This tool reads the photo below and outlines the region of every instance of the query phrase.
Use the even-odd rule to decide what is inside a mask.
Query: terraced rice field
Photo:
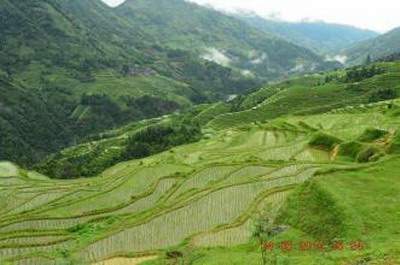
[[[163,250],[173,248],[189,242],[197,247],[231,246],[247,242],[251,236],[254,219],[259,212],[268,212],[272,218],[293,189],[322,170],[328,170],[336,167],[349,168],[360,165],[350,161],[332,160],[330,152],[311,147],[308,143],[314,132],[311,128],[319,128],[327,133],[337,131],[337,135],[344,139],[353,139],[366,128],[376,125],[377,120],[371,120],[363,114],[327,114],[306,118],[290,117],[284,122],[280,121],[246,128],[231,128],[215,132],[213,137],[141,160],[121,163],[107,170],[96,178],[67,181],[52,180],[34,173],[25,171],[9,163],[0,163],[0,264],[7,262],[18,264],[55,264],[64,258],[84,264],[135,264],[141,256],[159,255]],[[376,118],[383,129],[398,129],[398,124],[389,120],[382,114],[377,114]],[[354,132],[348,128],[349,123],[358,124]],[[137,259],[123,259],[129,256]]]

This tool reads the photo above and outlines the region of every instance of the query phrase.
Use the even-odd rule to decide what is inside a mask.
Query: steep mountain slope
[[[70,143],[71,139],[71,130],[73,126],[71,121],[68,117],[68,113],[72,110],[73,106],[62,93],[49,95],[42,93],[36,93],[30,89],[14,83],[10,79],[0,78],[0,160],[7,160],[18,161],[23,164],[28,164],[33,161],[37,161],[46,154],[54,152]]]
[[[237,17],[252,26],[267,33],[271,33],[297,44],[310,49],[320,54],[327,54],[336,55],[341,50],[349,47],[355,43],[376,37],[378,36],[378,33],[368,30],[364,30],[351,26],[319,22],[289,22],[266,19],[253,14],[236,14]]]
[[[392,54],[400,52],[400,28],[396,28],[389,32],[370,40],[365,41],[352,47],[348,49],[343,52],[348,58],[348,62],[351,64],[360,64],[365,62],[369,56],[371,60],[381,59],[379,58],[383,57],[388,56]]]
[[[215,83],[220,82],[229,82],[227,69],[193,58],[187,53],[169,50],[157,45],[148,33],[143,33],[142,27],[135,27],[114,14],[114,10],[97,0],[83,1],[71,1],[60,0],[56,1],[34,1],[13,3],[7,0],[2,7],[3,16],[7,21],[2,27],[2,48],[1,61],[2,69],[26,82],[31,86],[43,86],[46,82],[54,86],[66,86],[78,96],[83,93],[80,83],[96,83],[96,75],[103,70],[113,71],[121,77],[144,77],[148,80],[155,76],[161,76],[175,80],[189,83],[186,94],[197,95],[192,89],[202,89],[208,85],[212,87],[203,93],[218,94],[221,87],[214,87],[213,80],[206,80],[200,79],[199,75],[209,75],[214,72]],[[196,68],[191,72],[185,72],[185,68]],[[223,77],[219,78],[218,71],[222,73]],[[235,87],[225,90],[235,91]],[[110,92],[104,89],[105,95]],[[131,96],[137,96],[133,92]]]
[[[195,103],[223,98],[230,94],[241,93],[249,88],[257,87],[260,82],[212,62],[200,59],[188,52],[161,47],[152,41],[152,37],[115,14],[114,10],[104,4],[100,0],[80,1],[76,0],[38,1],[16,1],[1,0],[0,11],[2,22],[0,26],[0,77],[8,82],[1,82],[4,97],[14,98],[12,87],[22,87],[30,92],[32,100],[45,102],[52,109],[59,110],[57,116],[63,126],[65,133],[55,133],[47,123],[53,120],[44,118],[39,107],[30,109],[30,115],[37,117],[36,122],[44,132],[48,147],[39,149],[32,147],[24,150],[25,155],[36,154],[30,158],[18,155],[8,148],[2,150],[2,158],[14,159],[21,163],[28,164],[34,162],[43,155],[45,149],[52,151],[87,135],[118,126],[129,121],[157,116],[183,108]],[[7,137],[17,143],[33,142],[44,143],[40,133],[35,133],[27,138],[29,134],[12,132],[39,131],[33,123],[26,123],[26,128],[14,120],[20,113],[27,115],[25,101],[12,105],[3,99],[4,108],[13,109],[14,115],[4,115],[6,127],[0,128]],[[154,105],[154,111],[143,113],[142,106],[150,104]],[[29,119],[23,115],[20,119]]]
[[[116,8],[119,15],[127,19],[133,24],[152,35],[159,43],[174,48],[196,51],[199,56],[216,62],[222,65],[229,66],[239,70],[246,75],[255,75],[270,79],[276,78],[286,74],[304,72],[323,68],[329,65],[318,56],[306,49],[295,45],[276,37],[271,34],[266,34],[253,28],[233,17],[183,0],[129,0]]]

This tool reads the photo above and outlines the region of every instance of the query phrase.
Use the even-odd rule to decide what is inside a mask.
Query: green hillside
[[[360,29],[352,26],[319,22],[288,22],[263,18],[253,14],[238,13],[237,17],[254,27],[265,32],[274,34],[294,43],[310,49],[319,54],[335,55],[340,51],[353,45],[356,43],[377,37],[379,34],[373,31]]]
[[[108,6],[100,0],[77,1],[55,0],[12,1],[2,0],[0,7],[0,13],[4,21],[0,27],[0,78],[30,91],[33,98],[47,102],[50,109],[57,109],[60,122],[65,132],[55,134],[52,125],[40,127],[46,132],[33,135],[34,139],[27,139],[27,131],[36,130],[31,123],[22,128],[15,122],[6,119],[7,126],[1,128],[8,139],[24,145],[24,158],[9,149],[2,151],[0,157],[27,165],[35,163],[49,152],[26,143],[48,141],[48,150],[54,151],[71,144],[79,143],[85,136],[124,125],[130,122],[159,116],[179,110],[183,110],[195,104],[213,102],[257,88],[267,82],[285,77],[289,75],[335,67],[339,65],[326,62],[311,51],[257,30],[230,16],[180,0],[129,1],[115,9]],[[32,108],[38,124],[47,125],[47,119],[42,120],[43,115]],[[18,105],[8,106],[14,111],[8,117],[17,116],[24,111]],[[141,111],[144,105],[156,105],[152,111]],[[8,103],[2,97],[1,104]],[[159,12],[167,9],[171,12]]]
[[[128,0],[114,9],[99,0],[36,0],[22,1],[0,0],[0,170],[0,265],[313,265],[400,265],[400,175],[400,59],[394,48],[396,30],[364,43],[347,55],[356,66],[345,68],[320,56],[316,52],[330,52],[373,33],[338,25],[313,23],[291,24],[277,22],[268,30],[235,17],[185,0]]]
[[[54,180],[36,172],[24,170],[10,163],[0,163],[0,186],[3,198],[0,219],[1,262],[8,264],[120,264],[144,261],[148,264],[163,264],[170,262],[190,262],[194,264],[246,264],[261,264],[260,242],[293,243],[291,252],[277,248],[272,252],[265,252],[267,258],[281,264],[356,264],[365,261],[369,264],[396,264],[399,260],[396,217],[398,219],[396,174],[399,157],[399,120],[400,100],[392,98],[396,94],[380,89],[384,85],[398,92],[398,62],[387,62],[288,80],[254,92],[246,97],[239,97],[230,102],[200,105],[190,111],[135,123],[87,139],[87,143],[66,149],[48,160],[45,166],[53,172],[48,176],[55,177],[61,164],[61,171],[78,175],[91,167],[97,176],[89,179]],[[313,242],[313,249],[300,250],[300,242]],[[331,250],[340,243],[345,245],[343,251]],[[257,239],[255,231],[276,231],[259,233]],[[277,112],[271,113],[267,108],[275,108]],[[202,132],[196,131],[196,126],[202,126]],[[128,152],[131,158],[122,155]]]
[[[190,260],[196,264],[231,264],[248,259],[257,264],[261,259],[256,241],[252,240],[253,226],[260,218],[272,218],[276,224],[288,227],[273,240],[321,240],[327,244],[338,238],[348,242],[361,239],[367,246],[361,251],[336,252],[327,250],[322,253],[309,252],[277,253],[279,260],[298,260],[302,264],[336,264],[335,261],[356,261],[366,258],[375,262],[398,259],[397,247],[397,224],[390,221],[397,218],[395,199],[398,193],[395,181],[398,158],[398,100],[389,105],[376,104],[315,115],[283,117],[262,123],[215,131],[198,142],[181,146],[147,158],[120,163],[108,169],[95,178],[69,181],[53,180],[34,172],[26,171],[8,163],[0,164],[1,186],[4,198],[0,221],[1,261],[22,264],[56,264],[69,261],[73,264],[87,264],[119,257],[154,256]],[[350,142],[357,142],[362,146],[356,155],[368,158],[364,162],[354,158],[346,151]],[[340,213],[329,218],[328,212],[318,200],[322,201]],[[327,144],[328,135],[335,135],[336,144]],[[380,208],[376,198],[387,202]],[[306,219],[300,218],[296,211],[301,211]],[[385,230],[379,229],[386,221],[388,225]],[[371,128],[387,132],[377,134]],[[304,194],[301,204],[295,203]]]
[[[199,58],[197,54],[161,46],[140,28],[115,14],[115,10],[98,0],[82,1],[13,1],[3,0],[0,6],[0,13],[4,21],[0,27],[1,40],[0,45],[0,76],[3,93],[0,102],[10,112],[1,114],[3,120],[1,129],[4,141],[12,142],[22,147],[23,156],[8,148],[0,150],[0,159],[6,159],[29,165],[41,159],[44,155],[79,141],[87,135],[120,126],[129,122],[162,115],[186,108],[194,104],[222,99],[232,94],[242,93],[248,89],[258,87],[261,82],[256,78],[245,77],[239,72]],[[47,103],[48,112],[57,117],[46,118],[39,104]],[[28,113],[21,97],[25,97],[34,102]],[[27,90],[30,96],[14,95],[20,90]],[[144,105],[155,105],[152,111],[142,111]],[[34,116],[37,122],[22,123]],[[54,124],[48,124],[53,120],[58,120],[57,131]],[[37,146],[46,141],[47,148]],[[33,131],[42,133],[29,134]]]
[[[345,50],[344,53],[348,58],[348,63],[353,64],[361,64],[365,62],[369,56],[370,60],[376,60],[390,55],[395,53],[399,53],[400,49],[398,44],[400,40],[400,28],[396,28],[384,34],[373,39],[362,42],[350,48]]]
[[[129,0],[116,8],[119,15],[127,19],[134,25],[148,33],[157,41],[174,49],[183,49],[196,52],[199,56],[216,62],[225,66],[229,66],[242,72],[246,75],[260,76],[269,80],[289,74],[312,71],[335,66],[335,63],[327,63],[323,59],[307,49],[288,42],[272,34],[259,31],[236,18],[183,0]]]
[[[63,172],[66,167],[76,174],[67,174],[62,177],[90,176],[100,172],[111,165],[126,160],[122,154],[129,144],[129,139],[137,133],[143,130],[149,122],[153,126],[160,126],[164,124],[173,124],[176,128],[182,120],[187,124],[194,124],[202,127],[204,137],[208,137],[213,131],[246,126],[253,123],[263,123],[273,119],[290,115],[305,115],[322,113],[330,111],[337,113],[345,112],[351,109],[355,112],[375,106],[374,102],[396,98],[400,93],[400,87],[398,83],[400,75],[400,65],[398,61],[372,64],[367,66],[359,67],[296,78],[269,86],[244,96],[240,96],[229,102],[222,102],[209,105],[201,105],[183,114],[177,114],[165,117],[159,120],[151,120],[147,122],[134,123],[119,131],[100,135],[87,141],[83,144],[66,149],[50,157],[36,168],[47,174],[56,177],[60,177],[59,172]],[[390,101],[381,103],[383,108],[390,105]],[[313,129],[319,129],[316,125]]]

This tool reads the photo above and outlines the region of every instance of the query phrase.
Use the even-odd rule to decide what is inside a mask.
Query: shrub
[[[372,128],[368,128],[370,129],[366,129],[363,133],[358,139],[359,141],[364,142],[372,142],[382,138],[388,134],[388,132],[384,130]]]
[[[390,147],[389,148],[389,152],[392,153],[400,153],[400,134],[398,131],[395,136],[392,142]]]
[[[363,146],[361,143],[353,141],[354,142],[349,142],[341,144],[339,150],[339,155],[342,156],[346,156],[356,159],[361,150],[362,150]]]
[[[344,212],[338,207],[334,198],[315,181],[307,181],[295,190],[293,194],[289,197],[281,211],[277,217],[275,223],[289,225],[305,232],[317,239],[325,242],[329,242],[337,238],[343,237],[346,231],[344,222],[345,218]]]
[[[369,102],[376,102],[380,101],[393,99],[397,98],[397,91],[393,88],[382,88],[384,89],[379,89],[373,92],[372,93],[369,98]]]
[[[192,124],[189,122],[183,121],[180,123],[175,123],[150,126],[134,135],[129,139],[125,151],[122,155],[122,160],[137,159],[142,158],[154,154],[165,151],[173,147],[197,141],[201,138],[201,128],[196,124]]]
[[[342,142],[340,139],[330,135],[322,133],[318,133],[313,136],[314,137],[310,140],[309,145],[311,146],[329,150],[333,149],[336,145],[341,143]]]
[[[370,146],[365,148],[357,155],[357,162],[363,163],[376,161],[385,154],[378,148],[373,146]]]

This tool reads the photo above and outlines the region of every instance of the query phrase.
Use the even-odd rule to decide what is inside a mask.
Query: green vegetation
[[[15,1],[3,0],[0,9],[4,22],[0,27],[0,92],[5,96],[0,98],[0,159],[12,162],[0,162],[0,265],[47,264],[99,265],[103,262],[120,265],[123,261],[115,258],[132,258],[131,263],[216,265],[247,264],[351,265],[396,264],[400,263],[399,207],[400,117],[400,62],[392,59],[376,61],[374,56],[368,56],[366,65],[320,73],[298,74],[337,66],[306,49],[257,30],[236,18],[181,0],[129,0],[113,10],[98,0]],[[260,89],[256,90],[262,82],[274,80]],[[304,242],[311,242],[312,248],[304,250]],[[288,80],[276,81],[293,74]]]
[[[349,157],[353,159],[356,159],[358,155],[361,151],[364,146],[363,144],[356,141],[350,141],[352,142],[348,142],[340,144],[338,153],[340,156],[344,156]]]
[[[297,224],[302,224],[299,229],[289,228],[282,233],[269,239],[277,244],[273,252],[267,251],[267,258],[271,260],[275,255],[277,264],[292,264],[309,265],[326,264],[330,265],[341,264],[396,264],[400,263],[399,252],[398,224],[395,220],[399,218],[398,207],[392,200],[398,198],[399,189],[396,184],[399,180],[398,169],[399,158],[397,157],[364,169],[349,171],[337,171],[317,176],[313,180],[298,187],[290,196],[285,207],[281,208],[281,215],[292,214],[293,219],[287,219]],[[237,264],[261,264],[261,254],[257,242],[252,241],[241,246],[197,249],[187,254],[186,259],[196,264],[202,265]],[[336,242],[344,242],[344,250],[332,250],[332,244],[326,244],[324,250],[313,249],[304,251],[300,249],[300,242],[319,242],[318,238],[324,238],[328,235],[334,236],[336,234],[342,236],[335,238]],[[293,243],[293,251],[280,251],[279,243],[288,241]],[[352,242],[360,242],[365,246],[358,250],[351,250]],[[150,265],[162,264],[162,262],[150,261],[142,264]],[[311,234],[300,229],[310,228]],[[295,200],[302,196],[305,201]],[[300,210],[306,211],[296,214]],[[320,206],[326,205],[327,209]]]
[[[333,136],[321,133],[316,133],[318,134],[315,134],[309,143],[311,146],[328,150],[329,151],[333,150],[333,149],[336,145],[340,144],[341,140]]]
[[[136,27],[151,35],[154,40],[164,44],[173,49],[180,49],[194,51],[200,56],[250,75],[260,76],[272,80],[290,73],[308,72],[315,67],[321,70],[336,66],[337,64],[323,61],[324,59],[307,49],[293,44],[278,37],[271,33],[266,33],[257,30],[236,18],[229,15],[223,15],[219,12],[183,0],[129,0],[116,8],[118,15],[127,19]]]
[[[155,121],[140,122],[136,124],[132,124],[125,129],[111,136],[104,135],[92,136],[98,141],[87,143],[61,151],[47,158],[46,160],[35,166],[35,169],[49,176],[67,179],[81,177],[88,177],[97,175],[109,167],[123,161],[127,161],[133,159],[143,158],[169,149],[173,147],[197,141],[201,138],[201,131],[199,125],[188,119],[198,112],[184,114],[167,117],[161,121],[153,120]]]
[[[196,52],[168,47],[147,34],[147,22],[135,23],[119,15],[117,11],[96,0],[84,1],[72,0],[42,1],[36,0],[32,1],[16,2],[7,0],[2,3],[0,13],[5,22],[0,26],[0,87],[3,96],[0,100],[1,113],[0,126],[2,147],[0,151],[0,159],[5,159],[29,166],[39,161],[45,156],[69,145],[79,143],[85,137],[135,121],[159,116],[181,109],[187,108],[194,104],[222,99],[232,94],[242,93],[248,89],[259,87],[262,81],[257,77],[247,77],[238,71],[201,58]],[[239,39],[234,38],[230,40],[234,43]],[[20,146],[17,151],[13,146]]]
[[[364,132],[359,138],[358,140],[362,142],[372,142],[383,138],[384,137],[388,135],[388,132],[384,130],[380,129],[369,128],[364,131]]]
[[[200,139],[201,135],[200,127],[198,126],[188,124],[184,121],[180,124],[172,124],[157,126],[150,126],[140,131],[129,139],[127,143],[127,147],[123,155],[126,160],[141,158],[170,149],[172,147],[196,141]]]
[[[287,201],[280,214],[274,222],[287,224],[294,228],[305,232],[314,238],[322,241],[326,243],[330,243],[334,240],[337,240],[345,235],[346,229],[343,222],[344,216],[343,210],[338,207],[334,199],[331,195],[320,188],[317,183],[310,181],[300,186],[290,197]]]
[[[389,59],[394,54],[399,53],[399,48],[398,44],[400,40],[400,28],[396,28],[384,34],[372,39],[364,41],[349,48],[345,50],[345,54],[348,58],[348,64],[362,64],[366,62],[369,57],[372,60],[378,60],[385,57]]]
[[[22,258],[25,262],[33,262],[40,257],[53,261],[61,259],[89,264],[117,256],[158,256],[158,260],[145,262],[149,264],[161,264],[169,260],[191,261],[195,264],[230,264],[248,261],[257,264],[262,260],[258,241],[252,238],[253,223],[263,218],[269,218],[279,233],[267,236],[266,241],[292,241],[296,244],[305,240],[325,242],[327,250],[322,253],[316,250],[308,252],[300,251],[296,245],[291,253],[275,250],[277,263],[296,260],[297,264],[334,264],[339,261],[356,262],[365,257],[380,263],[382,256],[378,253],[381,249],[389,260],[396,260],[398,256],[390,244],[389,233],[397,228],[395,224],[383,231],[377,228],[374,218],[394,216],[397,209],[390,203],[376,210],[376,217],[367,214],[373,201],[385,191],[397,195],[397,189],[388,190],[388,182],[395,182],[397,155],[389,152],[397,143],[397,132],[400,125],[391,110],[399,104],[397,100],[390,102],[392,109],[387,108],[389,102],[334,110],[324,114],[287,116],[255,124],[218,130],[203,125],[203,139],[186,145],[199,131],[190,132],[189,121],[212,119],[211,115],[205,115],[206,111],[227,110],[216,105],[201,105],[191,112],[136,123],[94,137],[90,142],[60,152],[61,160],[89,156],[96,148],[99,153],[91,157],[101,165],[99,158],[115,153],[122,155],[128,142],[135,147],[144,142],[158,152],[167,147],[172,149],[144,158],[118,163],[92,179],[52,180],[9,164],[1,164],[0,188],[4,190],[19,190],[10,199],[4,201],[0,221],[0,239],[5,238],[0,252],[4,261],[15,261]],[[341,239],[348,244],[355,240],[362,240],[368,246],[359,252],[347,249],[341,252],[329,250],[330,246]],[[338,146],[337,154],[309,145],[314,141],[327,147]],[[377,123],[381,131],[390,132],[376,137]],[[132,148],[133,155],[141,156],[140,149]],[[352,197],[363,206],[355,206]],[[369,141],[357,142],[368,137]],[[374,199],[368,197],[375,193]]]
[[[336,54],[343,49],[351,46],[356,43],[376,37],[380,34],[369,30],[365,30],[350,26],[344,25],[321,22],[289,22],[271,19],[267,19],[256,15],[257,14],[239,14],[238,17],[250,25],[264,32],[277,35],[287,40],[308,48],[320,54]]]
[[[385,155],[383,154],[379,148],[371,146],[369,146],[360,151],[360,152],[357,156],[357,158],[356,158],[358,162],[369,162],[378,160],[381,157]]]
[[[251,122],[262,123],[288,115],[294,115],[300,117],[306,114],[322,113],[331,110],[332,114],[336,114],[334,121],[344,127],[348,126],[354,130],[350,135],[338,135],[338,131],[331,128],[327,133],[326,128],[322,127],[323,119],[317,119],[313,116],[307,116],[307,121],[298,118],[295,123],[287,123],[284,118],[280,124],[276,123],[278,129],[296,130],[312,132],[313,136],[309,142],[311,148],[324,149],[332,153],[325,156],[338,156],[346,160],[365,162],[390,152],[387,140],[390,140],[391,134],[379,136],[381,131],[389,132],[392,128],[382,128],[383,116],[375,113],[387,112],[387,116],[395,115],[397,107],[394,101],[385,101],[378,104],[369,103],[371,94],[385,84],[391,89],[399,90],[396,77],[399,70],[397,61],[393,63],[380,63],[366,67],[335,71],[324,74],[301,77],[278,83],[251,93],[245,96],[239,96],[228,102],[200,105],[189,111],[167,116],[161,119],[152,119],[133,123],[121,129],[108,132],[86,138],[84,143],[61,151],[47,159],[36,168],[45,174],[54,177],[63,177],[94,176],[109,167],[119,162],[134,158],[139,158],[166,150],[172,147],[201,139],[199,129],[201,128],[203,138],[212,138],[216,130],[235,128],[252,128]],[[176,131],[171,135],[181,135],[179,141],[172,136],[161,137],[151,144],[144,140],[131,140],[130,155],[127,155],[128,140],[136,137],[149,126],[159,128],[164,128],[170,126],[169,131]],[[263,155],[270,158],[305,157],[315,156],[317,151],[307,152],[301,152],[301,147],[294,145],[267,151]],[[350,116],[340,122],[341,114],[360,114],[379,108],[379,112],[373,111],[377,122],[371,123],[366,115],[352,116],[358,119],[359,130],[355,132],[353,124],[345,124],[345,120],[350,119]],[[348,73],[356,71],[367,72],[361,69],[381,69],[372,77],[353,83],[347,80]],[[154,98],[139,99],[136,104],[143,102],[143,107]],[[320,84],[328,76],[336,77],[328,83]],[[163,105],[174,107],[169,102]],[[370,128],[365,128],[365,124],[371,124]],[[187,124],[188,128],[183,127],[179,124]],[[342,106],[346,108],[337,108]]]

